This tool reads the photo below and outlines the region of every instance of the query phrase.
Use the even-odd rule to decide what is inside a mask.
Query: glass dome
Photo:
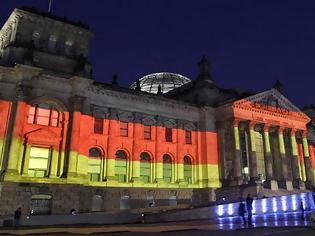
[[[140,84],[141,91],[145,91],[145,92],[157,94],[158,90],[158,86],[161,85],[161,93],[165,93],[176,88],[181,86],[191,81],[190,79],[186,77],[179,74],[172,73],[166,72],[159,72],[161,73],[156,73],[147,75],[143,77],[139,80]],[[132,83],[129,88],[134,89],[136,89],[137,83],[137,82]]]

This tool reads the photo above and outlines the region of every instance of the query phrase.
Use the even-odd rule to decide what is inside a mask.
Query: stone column
[[[272,156],[271,152],[269,136],[269,125],[265,124],[264,127],[264,139],[265,163],[266,176],[267,180],[271,180],[274,179],[273,170]]]
[[[239,128],[239,120],[235,119],[233,122],[234,134],[234,142],[235,152],[234,150],[235,155],[233,161],[233,166],[234,170],[233,174],[234,180],[236,183],[236,185],[242,184],[243,181],[241,173],[241,152],[240,147]]]
[[[31,147],[30,145],[26,143],[25,146],[24,162],[23,164],[22,171],[22,175],[24,176],[28,176],[28,169],[29,165],[30,153]]]
[[[78,153],[78,149],[80,133],[80,129],[81,111],[83,103],[85,99],[84,97],[78,96],[74,96],[69,100],[72,104],[72,121],[71,130],[68,131],[71,132],[70,145],[70,150],[67,168],[68,168],[67,176],[68,178],[77,177],[78,173],[77,174]]]
[[[277,190],[278,188],[277,182],[274,179],[273,166],[273,162],[270,144],[269,133],[270,126],[267,124],[265,124],[264,127],[264,134],[263,138],[264,144],[264,154],[265,166],[266,176],[266,180],[264,183],[264,187],[269,188],[273,190]]]
[[[27,87],[23,85],[19,84],[16,87],[15,101],[12,108],[10,120],[12,131],[10,135],[11,142],[9,148],[8,159],[4,160],[4,164],[7,160],[7,171],[6,169],[7,175],[13,175],[21,173],[20,167],[23,160],[21,153],[23,146],[22,130],[23,130],[26,113],[26,104],[25,100],[27,96]],[[25,167],[25,160],[23,165]],[[28,169],[28,163],[27,166]]]
[[[250,182],[253,184],[255,184],[258,179],[257,163],[256,148],[256,141],[255,130],[254,130],[256,123],[254,122],[250,122],[249,125],[249,129],[250,143],[249,141],[250,151],[249,166]]]
[[[292,127],[290,135],[291,139],[292,161],[292,169],[293,183],[293,187],[298,189],[303,188],[304,188],[304,184],[305,183],[301,182],[300,174],[300,170],[299,159],[297,149],[296,134],[296,130],[293,128]]]
[[[52,178],[56,178],[57,176],[58,169],[57,171],[58,165],[58,161],[59,151],[55,149],[53,148],[55,147],[52,147],[50,153],[51,151],[51,160],[50,169],[50,173],[49,177]]]
[[[282,167],[282,179],[285,180],[286,180],[288,176],[287,169],[287,162],[285,150],[284,138],[283,136],[284,128],[280,127],[279,126],[278,134],[280,154],[281,161]]]
[[[307,130],[303,131],[303,138],[302,143],[303,141],[304,160],[306,176],[306,187],[311,188],[312,186],[312,169],[309,152],[309,147],[307,139]]]

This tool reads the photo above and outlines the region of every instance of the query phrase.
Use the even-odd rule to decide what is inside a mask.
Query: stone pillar
[[[306,176],[306,187],[311,188],[312,188],[312,169],[309,152],[309,147],[307,139],[307,131],[303,131],[303,138],[302,143],[303,141],[304,160]]]
[[[265,124],[264,127],[264,134],[263,138],[264,144],[264,155],[266,176],[266,180],[264,183],[264,187],[269,188],[273,190],[277,190],[278,188],[277,182],[274,179],[273,167],[273,163],[271,149],[270,145],[269,132],[270,126],[267,124]]]
[[[24,176],[28,176],[28,170],[29,164],[30,154],[31,146],[29,144],[25,144],[24,162],[23,164],[22,171],[22,175]]]
[[[256,123],[254,122],[250,122],[249,125],[249,132],[250,140],[249,144],[250,148],[249,167],[250,181],[250,183],[255,184],[258,179],[257,163],[256,148],[256,141],[255,130],[254,130]]]
[[[26,102],[22,101],[25,100],[27,95],[27,87],[20,84],[16,86],[16,95],[14,103],[15,110],[10,118],[13,122],[13,126],[10,147],[9,145],[9,150],[7,163],[7,174],[11,175],[18,174],[20,171],[19,167],[23,165],[21,165],[23,158],[22,159],[23,153],[21,156],[21,151],[23,147],[23,143],[22,132],[24,126],[24,122],[26,114]],[[25,167],[25,161],[24,164]],[[28,164],[27,167],[28,169]]]
[[[68,162],[68,166],[67,164],[68,169],[67,176],[68,178],[77,177],[78,173],[77,172],[77,165],[79,156],[78,155],[78,149],[80,133],[80,129],[81,111],[83,103],[85,99],[84,97],[78,96],[74,96],[69,100],[72,104],[72,121],[71,132],[70,150]]]
[[[291,131],[290,135],[291,139],[292,160],[292,169],[293,183],[293,187],[299,189],[303,189],[305,188],[304,184],[301,180],[300,175],[300,170],[299,159],[297,149],[296,134],[296,130],[292,128]]]
[[[58,165],[58,161],[59,151],[54,149],[52,146],[51,151],[51,160],[50,169],[50,173],[49,177],[52,178],[56,178],[57,176],[58,169],[57,171]]]
[[[283,135],[284,130],[281,126],[278,131],[279,147],[280,155],[282,166],[282,179],[285,180],[286,180],[288,176],[287,169],[287,162],[285,150],[284,138]]]
[[[233,161],[233,169],[234,167],[233,177],[236,185],[239,185],[243,183],[243,181],[241,173],[241,156],[239,132],[239,120],[235,119],[233,122],[234,135],[234,139],[235,155]]]
[[[283,188],[289,190],[293,190],[293,188],[292,181],[288,181],[287,159],[285,150],[284,137],[283,135],[284,129],[283,127],[279,127],[278,131],[279,147],[282,171],[282,177],[280,181],[278,181],[278,184],[280,188]]]

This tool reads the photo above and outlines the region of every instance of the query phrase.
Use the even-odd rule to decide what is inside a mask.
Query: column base
[[[131,182],[136,183],[142,182],[140,179],[140,177],[132,177]]]
[[[254,186],[260,183],[258,183],[258,178],[254,177],[251,177],[249,181],[248,182],[249,187],[250,186]]]
[[[313,186],[311,181],[305,181],[305,188],[309,190],[313,190]]]
[[[278,182],[278,188],[283,189],[285,189],[291,191],[293,190],[293,186],[292,181],[285,180],[276,181]]]
[[[278,190],[278,185],[277,181],[273,180],[266,180],[265,182],[264,180],[263,187],[266,188],[273,190]]]
[[[303,190],[305,190],[306,186],[305,188],[305,183],[299,179],[295,179],[297,180],[293,180],[292,185],[293,183],[293,188]]]
[[[242,177],[235,177],[234,179],[230,180],[229,181],[229,186],[239,186],[244,184],[244,181]]]
[[[115,181],[116,179],[116,177],[114,176],[106,176],[106,181]]]
[[[155,181],[157,184],[161,184],[165,182],[164,181],[163,178],[156,178]]]

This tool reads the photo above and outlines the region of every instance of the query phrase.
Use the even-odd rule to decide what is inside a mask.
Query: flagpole
[[[52,1],[53,0],[49,0],[49,4],[48,13],[51,13]]]

